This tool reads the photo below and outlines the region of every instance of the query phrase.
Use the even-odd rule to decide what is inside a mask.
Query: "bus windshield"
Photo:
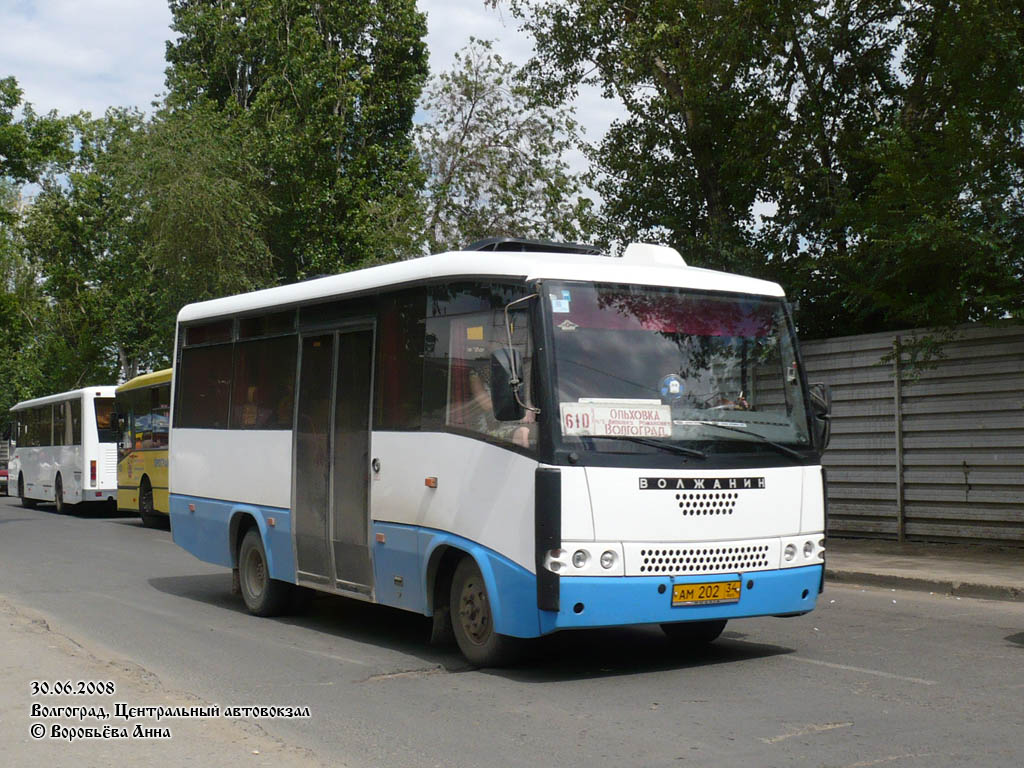
[[[692,448],[722,452],[760,451],[787,445],[803,448],[811,446],[803,389],[791,330],[780,298],[717,294],[669,288],[565,282],[545,286],[554,342],[555,387],[563,443],[576,449],[618,453],[656,451],[659,444],[684,443]]]

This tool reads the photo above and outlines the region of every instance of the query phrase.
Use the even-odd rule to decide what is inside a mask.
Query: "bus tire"
[[[462,653],[471,664],[481,667],[497,667],[507,665],[516,659],[521,649],[522,640],[497,633],[494,629],[490,599],[481,572],[472,557],[466,556],[459,561],[453,576],[450,597],[450,608],[452,628],[457,643]]]
[[[139,513],[144,527],[151,528],[166,528],[167,516],[155,511],[152,488],[148,478],[144,476],[140,485],[139,506]]]
[[[24,485],[23,476],[19,474],[18,485],[18,494],[22,506],[30,509],[36,507],[36,500],[26,498],[24,492]]]
[[[63,487],[61,475],[59,473],[55,476],[54,483],[54,501],[57,514],[65,515],[69,511],[63,497]]]
[[[246,533],[240,546],[238,556],[239,577],[242,596],[248,611],[253,615],[267,617],[281,614],[288,604],[290,596],[290,584],[270,578],[265,551],[258,528],[250,528]]]
[[[665,623],[660,625],[663,632],[672,643],[691,648],[698,648],[711,643],[719,637],[727,624],[727,620],[723,620]]]

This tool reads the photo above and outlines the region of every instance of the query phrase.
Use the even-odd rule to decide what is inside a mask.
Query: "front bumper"
[[[699,576],[588,577],[563,577],[560,581],[560,608],[558,612],[540,611],[541,633],[545,634],[563,629],[599,627],[766,616],[796,615],[808,612],[815,607],[824,566],[815,566],[734,574],[720,574]],[[739,579],[742,583],[742,592],[738,603],[673,607],[671,603],[672,585],[679,583],[701,583]]]

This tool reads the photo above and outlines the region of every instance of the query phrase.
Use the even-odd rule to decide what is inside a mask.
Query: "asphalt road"
[[[318,597],[304,615],[279,619],[251,618],[230,590],[230,572],[198,561],[172,544],[169,532],[144,529],[135,518],[83,512],[59,517],[50,505],[28,511],[11,498],[0,498],[0,597],[44,616],[63,633],[97,654],[129,660],[177,692],[218,705],[291,705],[310,708],[311,718],[261,720],[258,724],[270,738],[336,765],[361,766],[782,766],[1024,766],[1024,604],[845,586],[828,586],[814,614],[794,619],[749,619],[731,623],[720,640],[698,655],[680,655],[654,627],[560,634],[536,643],[532,658],[513,670],[484,671],[468,668],[456,650],[428,645],[429,623],[422,617],[333,597]],[[172,739],[166,745],[166,764],[174,766],[183,742]]]

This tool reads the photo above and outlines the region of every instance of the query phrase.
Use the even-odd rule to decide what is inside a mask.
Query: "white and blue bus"
[[[21,402],[12,407],[14,449],[8,465],[8,489],[15,488],[23,506],[32,507],[38,502],[53,502],[61,514],[68,507],[83,502],[115,502],[117,493],[117,430],[113,418],[115,389],[112,385],[80,389]]]
[[[823,580],[825,397],[810,398],[783,290],[776,283],[689,267],[673,249],[635,243],[620,257],[606,257],[585,246],[492,240],[452,252],[186,306],[178,314],[170,455],[170,513],[174,541],[204,561],[232,568],[249,611],[264,616],[284,610],[296,585],[432,615],[436,637],[453,635],[467,659],[479,665],[501,664],[522,644],[518,641],[566,629],[658,623],[673,640],[689,644],[713,641],[733,617],[802,615],[814,608]]]

